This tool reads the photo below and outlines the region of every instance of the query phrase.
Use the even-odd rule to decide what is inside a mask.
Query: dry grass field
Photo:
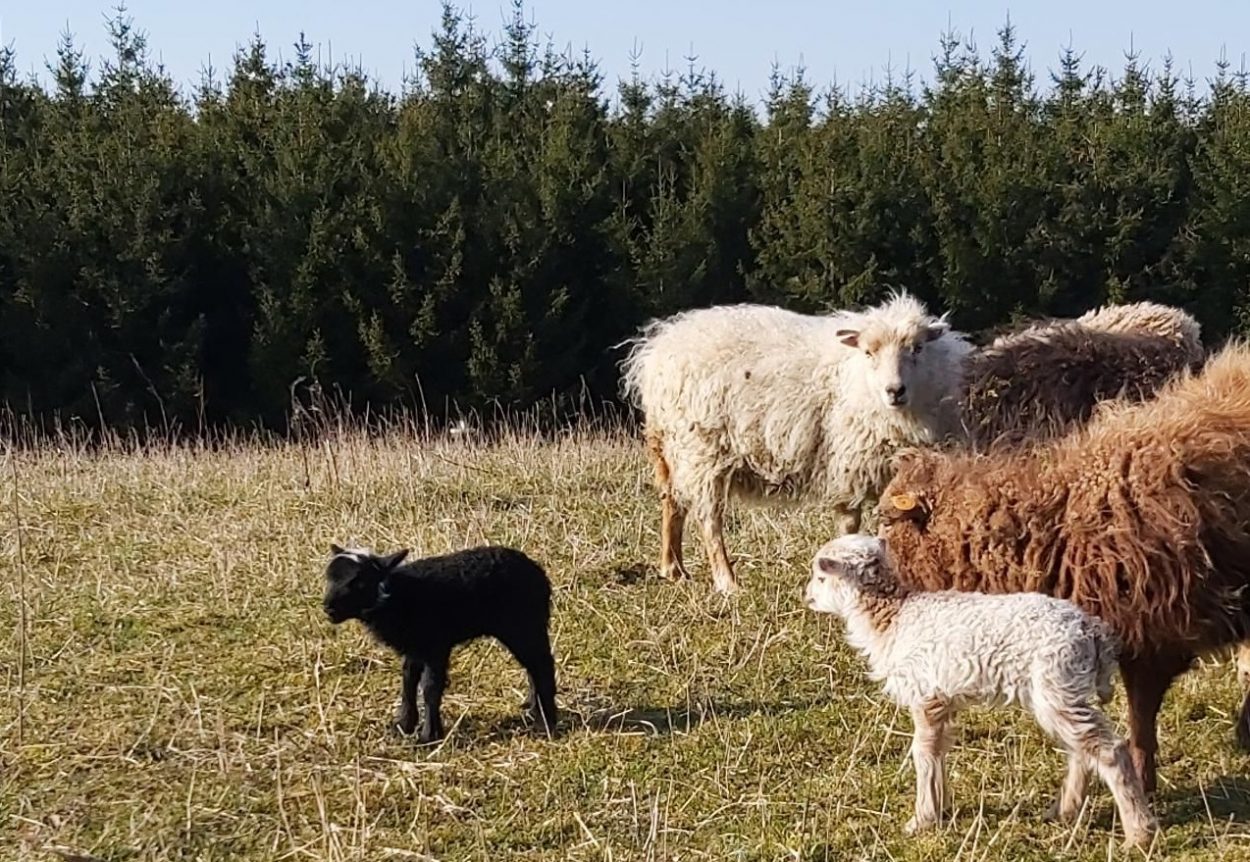
[[[730,540],[746,590],[730,601],[712,595],[697,547],[687,544],[696,580],[664,583],[654,575],[657,511],[640,445],[626,434],[585,432],[548,442],[521,432],[488,445],[430,441],[397,430],[384,435],[340,434],[316,444],[237,442],[214,448],[115,445],[91,452],[62,444],[3,455],[0,498],[0,631],[0,859],[137,860],[938,860],[1100,860],[1124,856],[1109,794],[1099,785],[1075,827],[1040,820],[1062,777],[1064,758],[1019,711],[974,710],[962,721],[951,763],[957,815],[948,827],[913,841],[901,834],[914,791],[908,755],[910,720],[883,699],[841,639],[840,623],[808,612],[799,601],[809,558],[830,528],[818,509],[735,511]],[[484,542],[518,545],[547,565],[556,588],[553,628],[563,714],[559,737],[544,739],[519,721],[525,676],[494,643],[478,642],[456,653],[444,715],[450,737],[425,749],[388,732],[399,689],[399,663],[353,624],[332,628],[320,612],[321,576],[331,540],[430,554]],[[1231,663],[1213,660],[1181,680],[1161,716],[1161,787],[1156,803],[1165,831],[1150,854],[1159,859],[1250,859],[1250,759],[1232,747],[1232,718],[1240,697]]]

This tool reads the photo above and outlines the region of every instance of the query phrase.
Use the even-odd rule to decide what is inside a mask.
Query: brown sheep
[[[1181,370],[1198,368],[1204,357],[1199,325],[1191,316],[1176,308],[1146,302],[1099,308],[1076,319],[1042,321],[1002,336],[967,359],[959,406],[964,428],[973,446],[981,450],[995,444],[1010,445],[1060,435],[1088,420],[1098,402],[1119,398],[1136,402],[1150,398],[1169,379]]]
[[[880,535],[886,540],[905,581],[916,588],[1045,593],[1070,600],[1106,621],[1124,642],[1121,666],[1129,707],[1130,745],[1135,765],[1148,791],[1155,787],[1156,716],[1171,681],[1189,668],[1197,655],[1234,645],[1250,636],[1250,382],[1250,345],[1239,341],[1224,348],[1198,373],[1187,372],[1170,383],[1151,402],[1103,404],[1088,425],[1061,439],[986,454],[909,450],[898,459],[897,472],[882,498]]]

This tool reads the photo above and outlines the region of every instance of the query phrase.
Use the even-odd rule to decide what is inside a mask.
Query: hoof
[[[392,723],[391,728],[393,734],[401,736],[411,736],[416,729],[417,721],[416,717],[405,716],[401,715]]]
[[[1149,828],[1127,832],[1124,840],[1122,843],[1122,848],[1129,849],[1136,848],[1144,851],[1149,848],[1157,831],[1153,826]]]
[[[920,820],[914,816],[908,820],[904,827],[904,833],[909,836],[913,836],[932,829],[937,824],[937,820]]]
[[[658,570],[662,579],[677,581],[689,579],[690,575],[681,564],[673,563],[671,564],[662,564]]]
[[[426,745],[439,742],[444,736],[442,731],[435,731],[423,729],[417,736],[417,740],[419,744]]]
[[[1235,735],[1237,746],[1244,751],[1250,751],[1250,698],[1243,706],[1235,727]]]
[[[554,735],[556,730],[557,722],[557,718],[554,714],[547,719],[539,709],[531,707],[526,709],[524,714],[526,719],[544,732],[550,735]]]
[[[1064,810],[1061,806],[1060,800],[1056,800],[1049,805],[1042,815],[1042,819],[1047,822],[1068,823],[1075,821],[1080,812],[1080,806],[1070,810]]]

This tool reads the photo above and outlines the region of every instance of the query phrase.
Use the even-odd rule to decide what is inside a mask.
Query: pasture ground
[[[842,641],[840,623],[805,611],[799,600],[808,560],[830,529],[818,509],[736,511],[730,537],[746,590],[730,602],[712,595],[693,535],[686,544],[695,580],[663,583],[653,574],[658,514],[640,444],[626,435],[583,433],[550,443],[520,432],[491,446],[428,442],[397,432],[372,439],[350,433],[309,445],[233,443],[218,449],[113,446],[95,454],[65,446],[3,456],[0,488],[0,632],[0,858],[100,860],[841,860],[1099,860],[1122,856],[1110,797],[1100,785],[1076,827],[1041,822],[1064,772],[1062,755],[1019,712],[978,710],[965,714],[950,764],[957,811],[952,826],[913,841],[902,836],[914,789],[908,756],[910,720],[884,700]],[[451,735],[440,747],[420,748],[387,732],[399,689],[399,663],[352,624],[332,629],[320,614],[321,574],[331,540],[432,554],[480,542],[513,543],[546,563],[556,587],[553,627],[564,733],[550,742],[519,723],[525,678],[495,643],[477,643],[457,653],[443,716]],[[1231,663],[1211,660],[1173,689],[1161,719],[1161,785],[1156,807],[1167,830],[1150,855],[1170,859],[1250,859],[1250,759],[1232,747],[1232,720],[1240,695]],[[1111,709],[1122,727],[1122,694]]]

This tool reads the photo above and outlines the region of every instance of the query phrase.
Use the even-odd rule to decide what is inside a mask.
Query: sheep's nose
[[[906,387],[902,384],[886,386],[886,393],[891,404],[896,405],[901,405],[906,403]]]

